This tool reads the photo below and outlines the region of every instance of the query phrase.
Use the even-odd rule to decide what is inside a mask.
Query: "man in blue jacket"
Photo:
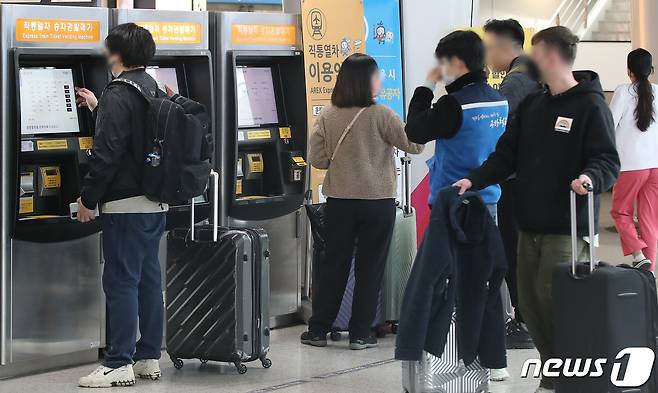
[[[417,88],[411,101],[408,113],[406,131],[410,141],[423,144],[436,140],[434,156],[428,161],[430,181],[430,194],[428,202],[431,207],[434,203],[440,190],[451,185],[482,164],[495,149],[498,140],[505,130],[508,116],[508,103],[502,94],[488,85],[485,71],[485,49],[481,39],[474,31],[459,31],[450,33],[439,41],[435,54],[439,65],[429,72],[425,85]],[[501,195],[500,185],[492,185],[480,191],[480,195],[492,215],[496,217],[496,206]],[[438,82],[444,82],[448,94],[443,96],[433,105],[434,91]],[[506,369],[496,369],[491,372],[491,380],[504,380],[510,377]]]
[[[424,144],[436,140],[435,154],[428,162],[430,174],[430,195],[428,203],[432,206],[439,190],[461,179],[473,169],[479,167],[494,150],[497,142],[505,129],[508,115],[508,104],[503,95],[488,85],[485,72],[485,55],[484,46],[479,36],[471,31],[455,31],[440,40],[435,53],[439,65],[429,72],[425,85],[417,88],[410,104],[406,129],[407,135],[411,141]],[[480,195],[493,212],[501,194],[499,185],[494,185],[481,191]],[[443,96],[433,106],[434,92],[437,82],[444,82],[448,94]]]

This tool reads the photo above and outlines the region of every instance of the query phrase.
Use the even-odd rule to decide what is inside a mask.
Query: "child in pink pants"
[[[658,244],[658,122],[658,86],[649,82],[649,76],[653,73],[652,56],[646,49],[639,48],[629,53],[627,61],[630,84],[625,84],[618,87],[610,104],[616,129],[616,141],[621,163],[621,174],[613,191],[613,204],[611,213],[619,233],[624,255],[633,255],[633,263],[635,267],[655,271],[656,255]],[[636,210],[640,226],[639,234],[633,221]]]

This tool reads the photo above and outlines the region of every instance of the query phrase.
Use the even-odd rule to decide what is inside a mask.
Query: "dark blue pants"
[[[152,214],[106,214],[101,216],[103,233],[103,252],[105,263],[103,277],[103,288],[106,296],[108,328],[108,351],[105,357],[104,366],[112,368],[117,368],[144,359],[160,359],[161,350],[164,312],[162,293],[160,264],[158,258],[159,244],[165,228],[166,213],[154,213]],[[139,323],[140,340],[136,343],[138,319]]]

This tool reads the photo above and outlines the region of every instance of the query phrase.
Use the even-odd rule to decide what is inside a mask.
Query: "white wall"
[[[416,87],[423,83],[428,72],[436,63],[434,52],[437,44],[441,37],[456,29],[471,26],[471,0],[402,0],[402,7],[404,46],[405,90],[407,106]],[[434,153],[434,145],[429,143],[422,156],[414,158],[411,173],[412,189],[416,188],[427,172],[427,168],[423,161]],[[478,0],[474,0],[473,16],[477,24],[477,13]],[[445,94],[439,90],[438,94]]]
[[[578,47],[578,53],[574,68],[578,70],[586,69],[595,71],[599,74],[604,91],[613,91],[619,84],[628,83],[626,61],[627,54],[632,50],[632,45],[628,42],[581,42]]]
[[[550,19],[560,4],[562,0],[480,0],[480,9],[478,21],[480,25],[484,24],[488,19],[501,19],[512,18],[516,19],[527,28],[533,28],[537,30],[544,28],[553,23]]]
[[[167,10],[182,10],[187,11],[192,10],[192,0],[156,0],[156,9]]]

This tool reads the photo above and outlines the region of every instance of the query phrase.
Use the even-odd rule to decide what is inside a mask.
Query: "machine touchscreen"
[[[146,71],[149,75],[155,79],[159,87],[162,91],[166,91],[165,86],[167,86],[172,89],[175,94],[180,94],[180,89],[178,83],[178,79],[177,72],[175,68],[163,68],[156,66],[150,66],[152,67],[147,67]]]
[[[272,71],[271,67],[249,67],[243,66],[236,68],[237,103],[238,109],[238,126],[240,128],[273,124],[278,124],[279,120]]]
[[[20,98],[21,135],[72,133],[80,132],[78,117],[78,112],[76,107],[73,74],[72,69],[42,68],[21,68],[19,72]]]

